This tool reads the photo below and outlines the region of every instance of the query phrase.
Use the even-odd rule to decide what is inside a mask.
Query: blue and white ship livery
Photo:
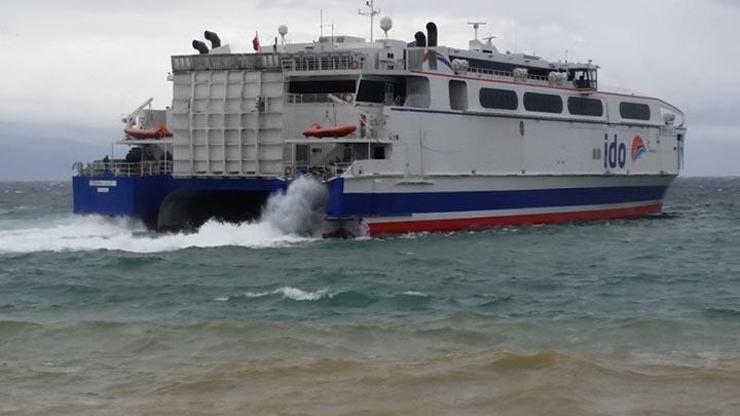
[[[172,56],[173,101],[166,111],[139,110],[128,119],[127,138],[120,143],[131,147],[126,160],[105,160],[82,166],[74,180],[75,212],[135,216],[160,229],[198,226],[210,217],[235,222],[255,217],[270,194],[284,191],[295,178],[309,173],[321,178],[329,188],[325,217],[339,227],[360,227],[371,234],[468,229],[506,225],[634,217],[660,213],[665,192],[681,170],[686,130],[685,117],[679,109],[658,98],[600,90],[597,65],[553,62],[528,54],[500,53],[491,42],[471,41],[468,50],[439,46],[437,27],[432,22],[410,42],[387,39],[392,22],[386,17],[380,21],[386,38],[372,42],[349,36],[321,37],[317,42],[293,44],[280,42],[250,54],[234,54],[211,32],[205,33],[213,48],[194,40],[198,55]],[[283,39],[288,30],[284,25],[278,30]]]

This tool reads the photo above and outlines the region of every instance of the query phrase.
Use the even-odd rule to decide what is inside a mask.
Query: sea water
[[[320,239],[322,188],[307,180],[269,202],[261,221],[236,226],[209,222],[198,233],[157,235],[132,220],[72,216],[70,212],[71,190],[68,183],[0,183],[0,415],[201,414],[431,415],[436,414],[523,415],[740,414],[740,179],[690,179],[679,179],[669,193],[664,215],[644,219],[501,228],[483,231],[332,240]]]

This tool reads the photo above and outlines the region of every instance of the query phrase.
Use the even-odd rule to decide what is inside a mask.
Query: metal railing
[[[233,54],[195,55],[173,56],[171,62],[174,73],[178,73],[194,71],[246,70],[280,70],[280,55],[276,53],[260,53],[258,54]]]
[[[318,53],[314,54],[302,54],[283,57],[282,62],[283,71],[308,71],[343,70],[362,70],[365,65],[366,58],[360,55],[348,53],[337,54],[333,53],[327,54]]]
[[[310,93],[308,94],[287,94],[287,101],[292,104],[297,103],[331,103],[336,101],[330,97],[333,96],[350,104],[354,99],[354,93],[336,93],[332,94],[326,93]]]
[[[323,179],[329,179],[333,177],[339,176],[349,169],[352,163],[339,162],[326,165],[311,165],[303,163],[296,163],[291,174],[295,177],[303,175],[310,174]]]
[[[147,161],[131,163],[119,160],[104,161],[100,160],[85,164],[78,162],[74,167],[77,172],[78,176],[90,177],[105,176],[113,176],[136,177],[155,176],[171,174],[173,165],[172,160]]]
[[[467,69],[467,73],[471,73],[485,75],[491,75],[501,77],[512,78],[516,78],[515,72],[506,71],[502,71],[480,68],[471,67]],[[548,82],[549,81],[548,77],[544,76],[528,74],[526,79],[531,80]]]

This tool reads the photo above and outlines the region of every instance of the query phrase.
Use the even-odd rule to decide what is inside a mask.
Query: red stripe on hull
[[[428,220],[419,220],[368,224],[368,230],[370,234],[393,234],[415,232],[437,232],[466,230],[528,224],[547,224],[567,222],[639,217],[662,212],[663,203],[655,203],[649,205],[626,208],[599,210],[571,212],[536,214],[489,217]]]

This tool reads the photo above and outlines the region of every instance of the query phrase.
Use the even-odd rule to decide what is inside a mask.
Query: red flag
[[[255,36],[252,42],[254,50],[258,52],[262,50],[261,49],[258,36],[258,32],[255,32]]]

